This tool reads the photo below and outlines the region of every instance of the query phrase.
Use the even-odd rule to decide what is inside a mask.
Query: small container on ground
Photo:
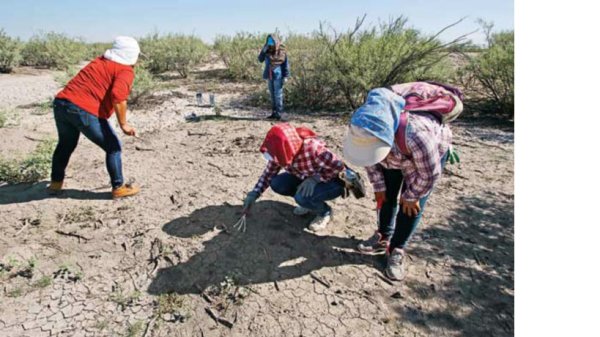
[[[196,95],[196,97],[197,105],[200,106],[203,104],[203,96],[202,92],[198,92]]]

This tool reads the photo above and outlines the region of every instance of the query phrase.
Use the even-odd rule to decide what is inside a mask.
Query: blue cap
[[[403,97],[386,88],[376,88],[369,92],[365,103],[354,112],[350,124],[363,129],[392,147],[394,143],[395,134],[398,128],[400,119],[400,115],[405,105],[405,101]]]

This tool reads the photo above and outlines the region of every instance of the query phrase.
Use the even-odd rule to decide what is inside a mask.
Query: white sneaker
[[[297,216],[303,216],[311,212],[310,211],[310,210],[301,206],[297,206],[293,211],[293,214]]]
[[[400,281],[404,279],[406,275],[406,271],[405,266],[403,262],[405,254],[403,250],[396,247],[388,256],[387,266],[385,270],[385,275],[390,279],[396,281]]]
[[[308,228],[313,232],[320,231],[326,228],[332,217],[332,211],[331,211],[326,214],[327,215],[321,216],[317,215],[310,223]]]

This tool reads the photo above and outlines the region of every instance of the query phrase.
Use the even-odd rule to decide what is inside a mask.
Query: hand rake
[[[242,215],[238,221],[232,227],[238,231],[245,233],[247,228],[246,217],[248,212],[246,211],[245,210],[242,214]]]

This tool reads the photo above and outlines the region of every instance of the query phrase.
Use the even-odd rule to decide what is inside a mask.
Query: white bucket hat
[[[107,50],[104,54],[104,57],[109,60],[125,65],[136,65],[140,52],[140,48],[138,42],[134,38],[126,36],[120,36],[115,38],[112,48]]]

